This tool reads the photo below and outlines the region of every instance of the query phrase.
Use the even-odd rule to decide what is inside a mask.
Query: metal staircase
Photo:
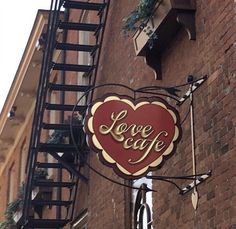
[[[44,54],[36,101],[27,165],[27,176],[24,200],[23,213],[23,223],[20,228],[62,228],[72,220],[78,182],[80,180],[87,182],[87,178],[81,173],[81,168],[88,152],[84,139],[82,122],[76,122],[73,126],[73,130],[78,138],[77,140],[80,153],[77,152],[70,136],[70,124],[68,120],[68,114],[71,114],[73,109],[83,114],[91,97],[86,97],[85,104],[73,106],[76,102],[68,103],[67,95],[72,93],[75,99],[79,93],[84,93],[94,85],[96,80],[96,76],[103,36],[109,5],[109,0],[101,0],[100,2],[84,1],[52,0],[48,21],[47,36],[45,44]],[[69,63],[65,57],[68,51],[77,52],[86,52],[90,54],[92,60],[90,65]],[[67,38],[68,32],[78,34],[78,31],[85,31],[90,33],[93,43],[84,44],[78,43],[68,43]],[[73,22],[69,20],[70,10],[78,11],[78,15],[90,12],[96,16],[97,22],[89,23],[85,23],[81,21]],[[66,79],[68,72],[84,72],[89,79],[87,85],[81,85],[68,83]],[[36,178],[35,174],[41,169],[49,171],[53,171],[53,179],[44,179]],[[52,111],[59,113],[57,122],[51,122],[45,117]],[[49,94],[53,92],[60,96],[59,102],[55,103],[48,101]],[[60,51],[62,58],[60,63],[55,61],[54,55],[56,51]],[[54,70],[59,73],[61,81],[60,82],[52,80]],[[42,195],[33,198],[33,193],[36,188]],[[47,138],[50,133],[56,136],[53,141]],[[53,159],[53,161],[48,161],[42,158],[47,158],[49,154]],[[47,215],[44,213],[46,208]]]

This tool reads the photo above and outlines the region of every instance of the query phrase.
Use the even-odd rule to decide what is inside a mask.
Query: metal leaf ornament
[[[174,87],[169,87],[171,88],[165,88],[164,90],[168,93],[175,96],[179,97],[177,93],[181,91],[181,90],[178,89]]]

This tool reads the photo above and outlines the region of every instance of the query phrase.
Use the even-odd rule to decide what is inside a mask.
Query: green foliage
[[[49,137],[47,143],[57,144],[63,142],[65,137],[69,136],[68,135],[68,131],[62,130],[55,130]]]
[[[22,207],[23,200],[18,198],[12,202],[10,202],[7,206],[5,213],[6,220],[7,219],[12,218],[12,217],[14,213],[15,212],[20,209],[21,205]]]
[[[11,225],[15,225],[13,218],[14,213],[19,210],[22,209],[23,205],[24,191],[24,183],[22,183],[18,190],[17,198],[13,201],[9,203],[8,204],[5,211],[4,215],[5,217],[5,221],[1,222],[0,223],[0,229],[6,229],[10,227]],[[37,179],[44,179],[46,178],[48,174],[47,170],[43,169],[36,169],[34,174],[34,178]]]
[[[24,183],[22,183],[18,190],[17,198],[13,201],[9,203],[8,204],[5,211],[4,215],[5,217],[5,221],[1,222],[0,223],[0,229],[8,229],[11,225],[15,225],[13,218],[14,213],[19,210],[22,209],[23,205],[24,191]],[[48,174],[47,170],[43,169],[36,169],[34,174],[34,178],[37,179],[46,179],[46,178]]]
[[[0,229],[6,229],[10,227],[10,226],[15,224],[13,218],[14,213],[20,209],[22,208],[23,204],[24,185],[25,184],[22,184],[19,188],[18,192],[17,199],[16,199],[8,204],[5,211],[4,216],[5,214],[5,221],[1,222],[0,225]]]
[[[0,229],[6,229],[10,227],[10,226],[14,224],[13,219],[12,221],[8,220],[4,220],[6,221],[0,222]]]
[[[50,136],[48,138],[47,143],[57,144],[60,143],[64,143],[66,138],[71,137],[71,135],[70,130],[54,130]],[[72,124],[73,136],[74,136],[77,143],[79,146],[82,142],[82,140],[84,136],[84,132],[83,132],[82,128],[73,128],[73,125],[82,125],[82,121],[79,119],[82,117],[73,117],[72,120],[67,120],[67,123]]]
[[[46,179],[48,175],[48,173],[46,169],[44,169],[36,168],[35,172],[34,173],[34,179],[37,179],[35,180],[40,179]]]
[[[136,30],[136,29],[141,27],[141,28],[145,27],[146,24],[149,18],[152,14],[153,13],[153,9],[157,0],[139,0],[139,4],[138,5],[127,17],[123,19],[123,31],[126,35],[130,32]]]

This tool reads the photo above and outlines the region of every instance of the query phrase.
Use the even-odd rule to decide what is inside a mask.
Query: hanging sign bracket
[[[207,75],[195,80],[193,76],[189,75],[186,83],[169,87],[151,86],[134,89],[121,84],[104,84],[95,86],[84,93],[78,100],[74,107],[72,114],[74,114],[76,107],[85,96],[87,96],[95,90],[104,87],[120,87],[128,91],[130,95],[122,95],[111,93],[106,95],[91,102],[86,112],[84,129],[87,135],[87,142],[89,146],[94,152],[98,153],[99,160],[105,165],[113,168],[114,172],[121,177],[125,179],[138,179],[145,176],[149,179],[157,180],[167,182],[172,184],[178,189],[180,194],[183,195],[193,189],[192,201],[195,211],[198,203],[198,197],[197,186],[203,182],[211,176],[211,171],[197,175],[196,166],[195,143],[194,113],[193,92],[199,88],[207,79]],[[185,120],[180,123],[180,117],[178,111],[166,101],[162,97],[166,97],[175,101],[177,106],[181,106],[188,98],[190,102],[189,112],[186,117],[190,114],[192,165],[193,170],[192,175],[184,176],[151,176],[147,175],[149,171],[156,170],[164,160],[163,158],[174,153],[182,135],[182,131],[181,126]],[[109,178],[103,175],[87,163],[90,168],[99,175],[108,180],[120,185],[124,185]],[[174,180],[191,180],[191,183],[182,188]],[[190,86],[182,98],[177,95],[182,90],[178,89],[185,86]],[[143,114],[149,114],[152,112],[148,120],[143,118]],[[74,140],[73,140],[76,150],[80,152]],[[161,122],[157,117],[161,118]],[[73,132],[71,127],[71,133]]]
[[[207,173],[193,175],[181,176],[152,176],[146,175],[146,178],[149,179],[161,181],[167,182],[172,184],[179,190],[179,194],[183,195],[187,193],[193,189],[195,185],[197,186],[204,182],[206,180],[211,176],[212,172],[210,169]],[[182,188],[173,181],[175,180],[192,180],[192,182],[186,186]]]
[[[194,80],[194,77],[190,74],[187,79],[188,85],[189,83],[189,88],[188,90],[182,98],[180,98],[176,105],[181,106],[189,97],[190,103],[190,120],[191,136],[191,140],[192,162],[192,168],[193,172],[192,175],[186,176],[173,177],[161,176],[146,176],[146,178],[162,181],[168,182],[174,185],[178,189],[180,194],[183,195],[187,193],[192,190],[193,190],[191,197],[192,201],[192,204],[195,210],[197,209],[199,197],[197,189],[198,184],[199,185],[211,176],[211,170],[206,173],[202,174],[197,174],[196,167],[195,138],[194,107],[193,92],[199,88],[207,79],[207,75],[198,80]],[[192,180],[192,182],[183,188],[182,188],[176,184],[173,180],[177,179]]]
[[[179,106],[180,106],[189,98],[192,93],[193,95],[193,92],[197,90],[207,79],[208,78],[207,75],[203,76],[202,78],[198,80],[193,82],[193,76],[191,75],[189,75],[187,80],[190,85],[190,87],[186,93],[185,93],[183,97],[179,99],[179,101],[175,104]]]

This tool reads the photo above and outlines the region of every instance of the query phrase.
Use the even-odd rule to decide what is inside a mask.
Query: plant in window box
[[[31,195],[31,199],[34,200],[50,200],[52,197],[52,187],[43,187],[37,186],[33,188]],[[47,180],[51,180],[49,179],[48,178],[48,173],[46,169],[36,168],[34,172],[34,180],[42,180],[40,181]],[[35,204],[33,209],[35,213],[36,212],[41,219],[42,217],[42,212],[43,208],[40,204],[39,206],[36,205]]]
[[[47,143],[54,144],[64,144],[68,141],[69,131],[67,130],[54,130],[51,135],[49,135],[47,142]],[[62,158],[66,156],[64,155],[62,155]]]
[[[13,218],[13,212],[11,203],[10,202],[7,206],[7,207],[4,213],[5,219],[3,222],[0,222],[0,229],[5,229],[14,228],[15,224]]]
[[[138,29],[143,29],[149,39],[148,38],[148,43],[150,50],[153,46],[153,41],[158,38],[155,32],[149,28],[148,29],[144,29],[145,28],[149,20],[149,19],[153,14],[154,9],[156,4],[159,0],[139,0],[139,4],[138,5],[128,16],[123,19],[123,25],[122,29],[124,34],[127,35],[131,32],[133,32]]]
[[[71,135],[70,130],[54,130],[50,136],[48,138],[47,143],[57,144],[60,143],[65,143],[67,139],[71,137]],[[73,125],[72,126],[72,128],[73,132],[77,132],[77,130],[83,130],[81,129],[82,123],[82,118],[80,114],[76,114],[72,119],[72,121],[70,117],[69,118],[65,123]],[[79,135],[77,136],[77,140],[76,142],[78,145],[82,143],[81,140],[84,136],[84,132],[82,131],[78,131]]]
[[[17,229],[17,226],[13,224],[15,223],[10,221],[5,220],[5,221],[0,223],[0,229]]]
[[[136,29],[140,28],[144,28],[146,25],[148,20],[151,16],[153,12],[154,7],[157,1],[158,0],[139,0],[139,4],[138,5],[128,16],[123,19],[123,28],[122,28],[124,33],[127,34],[130,32],[134,32]]]
[[[17,197],[14,201],[10,202],[7,206],[4,214],[5,216],[5,221],[0,223],[0,229],[4,229],[17,228],[16,225],[21,223],[22,215],[23,200],[24,192],[24,183],[22,183],[22,184],[19,188],[18,192]],[[36,169],[34,175],[34,179],[47,179],[48,174],[46,170],[44,169]]]
[[[36,168],[35,172],[34,173],[34,178],[35,180],[38,179],[36,180],[41,179],[47,179],[48,173],[46,169],[44,169]]]
[[[5,229],[16,228],[16,226],[15,226],[18,221],[18,219],[20,219],[22,215],[22,213],[21,212],[19,217],[17,214],[21,211],[23,204],[23,198],[24,188],[24,184],[22,184],[19,189],[18,192],[17,198],[13,201],[8,204],[5,211],[4,216],[5,214],[5,221],[0,223],[0,229]]]
[[[36,168],[34,172],[34,180],[44,180],[49,179],[47,178],[48,174],[48,173],[46,169],[44,169]],[[40,192],[41,194],[39,195],[46,195],[41,193],[50,193],[51,196],[52,189],[49,187],[35,187],[32,191],[32,199],[34,199]]]
[[[65,138],[67,137],[68,133],[67,131],[63,130],[54,130],[50,136],[48,138],[47,143],[49,143],[56,144],[65,142]]]
[[[128,17],[124,19],[124,31],[131,31],[136,29],[133,39],[136,55],[140,56],[144,56],[148,65],[153,68],[156,73],[156,78],[161,79],[161,55],[173,38],[180,28],[183,27],[187,32],[190,40],[194,40],[196,37],[195,26],[195,22],[196,0],[150,0],[140,0],[137,7]],[[158,37],[158,39],[149,39],[154,36]],[[150,40],[151,42],[152,49],[150,49]]]
[[[50,187],[35,187],[32,191],[32,199],[50,199],[51,197],[52,192],[52,188]],[[34,180],[48,180],[48,173],[46,169],[36,168],[34,172]]]
[[[75,141],[79,149],[85,145],[85,136],[84,132],[82,128],[83,124],[82,123],[82,116],[79,114],[75,114],[75,116],[73,116],[72,121],[70,118],[65,122],[72,125],[72,132],[73,136],[71,136],[71,131],[69,130],[54,130],[50,136],[49,137],[47,143],[56,144],[62,143],[66,144],[65,143],[73,144],[73,140]],[[67,154],[62,155],[62,159],[66,160],[67,162],[72,163],[74,162],[74,156],[71,154],[67,153]]]
[[[22,185],[19,187],[17,199],[13,202],[13,206],[12,208],[13,212],[13,216],[12,217],[15,225],[21,225],[22,221],[23,211],[22,213],[23,207],[24,190],[25,186],[23,182]],[[33,217],[33,211],[31,209],[30,213],[30,216]]]

